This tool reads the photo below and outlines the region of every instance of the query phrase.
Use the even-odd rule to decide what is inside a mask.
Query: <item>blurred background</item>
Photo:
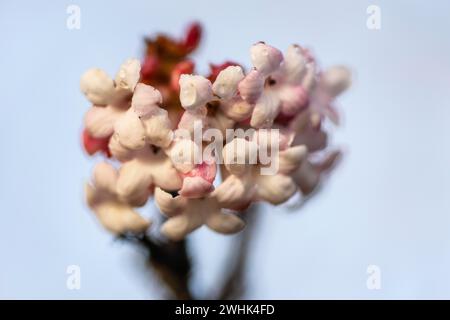
[[[229,58],[250,66],[248,47],[256,41],[263,40],[281,49],[295,42],[312,48],[323,68],[337,63],[348,65],[355,74],[353,87],[338,99],[346,121],[334,131],[333,144],[345,149],[345,157],[319,194],[299,210],[267,206],[259,214],[258,228],[252,242],[246,275],[249,281],[246,299],[361,298],[365,299],[396,298],[450,298],[450,150],[449,146],[450,124],[450,2],[441,0],[428,5],[422,1],[322,1],[171,1],[38,1],[1,1],[0,5],[0,91],[1,111],[0,140],[2,148],[0,162],[0,298],[46,298],[66,299],[95,298],[152,299],[161,298],[158,281],[145,270],[143,255],[136,247],[116,241],[101,228],[83,201],[83,184],[88,181],[95,161],[84,154],[80,144],[83,114],[90,105],[79,90],[79,78],[86,69],[97,66],[113,75],[126,58],[143,56],[143,37],[161,31],[179,37],[190,20],[200,20],[207,32],[200,48],[194,55],[199,72],[206,74],[209,62],[219,63]],[[223,237],[203,228],[191,235],[189,246],[193,261],[192,287],[196,295],[207,296],[220,285],[234,247],[232,237]],[[66,27],[67,7],[73,3],[81,8],[81,30],[70,30]],[[66,267],[77,264],[81,269],[81,290],[67,290]],[[366,25],[368,6],[373,4],[381,8],[381,30],[369,30]],[[381,271],[381,289],[369,290],[366,284],[368,265],[378,265]]]

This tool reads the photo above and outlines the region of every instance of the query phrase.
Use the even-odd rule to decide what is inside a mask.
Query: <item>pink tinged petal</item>
[[[351,73],[349,69],[343,66],[335,66],[328,69],[322,74],[321,81],[321,85],[323,86],[330,96],[335,97],[347,89],[351,84]]]
[[[257,130],[253,136],[253,140],[260,146],[266,146],[270,149],[274,149],[272,148],[277,146],[278,150],[285,150],[290,146],[294,139],[295,135],[295,131],[285,128],[274,127],[269,130]]]
[[[181,190],[180,188],[179,194],[187,198],[198,198],[203,197],[214,190],[213,184],[199,177],[185,177],[183,180],[183,184]]]
[[[117,184],[117,194],[122,200],[135,206],[142,206],[147,200],[151,192],[150,187],[152,183],[152,178],[150,174],[144,170],[143,165],[139,160],[132,160],[123,164],[120,169]]]
[[[237,210],[248,207],[254,197],[256,190],[255,185],[252,180],[250,176],[246,177],[239,178],[234,175],[230,175],[214,190],[211,196],[216,199],[219,204],[222,208],[226,208],[230,209]]]
[[[161,233],[169,239],[173,241],[179,241],[183,239],[190,233],[200,227],[203,223],[203,215],[199,212],[186,212],[184,213],[170,218],[161,226]]]
[[[265,78],[262,73],[255,69],[252,69],[247,76],[239,83],[238,87],[240,95],[244,100],[250,104],[255,104],[260,97],[263,91],[264,87]]]
[[[100,190],[103,190],[110,193],[115,193],[118,176],[117,170],[110,164],[105,162],[99,162],[95,167],[93,173],[93,178],[95,187]]]
[[[213,182],[215,178],[216,174],[216,163],[207,164],[205,161],[201,164],[197,165],[194,169],[189,172],[182,175],[184,177],[183,182],[182,188],[179,192],[180,195],[190,198],[197,198],[202,197],[214,190]]]
[[[159,147],[166,148],[170,145],[174,137],[174,134],[171,128],[172,126],[171,122],[169,118],[167,110],[159,108],[155,108],[146,118],[142,118],[142,122],[145,129],[146,141],[148,143]]]
[[[324,112],[326,117],[329,118],[332,123],[337,126],[340,124],[340,116],[338,111],[333,106],[329,105],[328,104],[325,108]]]
[[[188,75],[184,74],[180,76],[179,85],[180,83],[180,101],[183,108],[187,110],[191,110],[200,107],[204,106],[207,102],[211,101],[213,97],[213,93],[211,83],[208,79],[198,75]]]
[[[266,76],[275,71],[279,68],[281,63],[283,60],[283,56],[281,52],[277,49],[271,46],[267,45],[263,42],[260,42],[253,45],[250,50],[251,60],[254,67],[258,70],[264,75]]]
[[[135,59],[128,59],[121,65],[119,70],[116,75],[115,80],[116,88],[120,90],[124,90],[132,92],[137,84],[139,80],[140,76],[140,70],[141,68],[139,60]]]
[[[264,93],[258,101],[255,106],[253,110],[252,116],[250,121],[250,125],[255,128],[270,128],[272,125],[274,120],[279,113],[280,109],[280,102],[278,98],[272,93]]]
[[[230,66],[220,72],[217,77],[212,87],[214,94],[223,99],[230,99],[236,95],[238,88],[238,84],[243,80],[244,76],[241,66]]]
[[[275,205],[280,204],[286,201],[296,192],[297,188],[294,182],[291,177],[280,174],[275,175],[261,175],[257,177],[258,191],[258,198],[269,202]]]
[[[154,194],[156,203],[161,212],[167,216],[170,217],[180,214],[184,211],[188,204],[188,199],[180,196],[174,197],[170,194],[162,190],[161,188],[157,187]]]
[[[299,146],[291,147],[279,153],[279,172],[286,174],[290,173],[298,169],[301,164],[306,158],[308,153],[308,149],[304,144]]]
[[[123,112],[120,112],[116,109],[110,106],[103,107],[97,106],[93,106],[86,112],[84,120],[85,127],[87,131],[92,137],[99,138],[104,138],[112,135],[114,130],[114,124]]]
[[[150,114],[162,104],[162,97],[160,92],[153,87],[145,84],[139,83],[136,87],[133,95],[132,102],[132,107],[137,115],[140,117],[144,117]]]
[[[88,100],[95,105],[107,105],[111,98],[114,93],[114,82],[103,70],[96,68],[86,71],[82,76],[80,82],[80,88]]]
[[[236,175],[240,176],[246,173],[247,170],[249,170],[249,165],[254,165],[257,163],[258,147],[257,143],[254,141],[249,141],[245,139],[241,138],[235,138],[230,142],[225,145],[222,151],[223,161],[226,168],[230,173]]]
[[[206,221],[206,225],[211,229],[219,233],[224,234],[233,234],[238,232],[245,228],[245,222],[240,218],[234,214],[229,213],[217,213],[209,215]]]
[[[303,109],[307,107],[308,99],[308,95],[301,85],[297,86],[283,86],[278,90],[278,94],[281,101],[281,112],[283,115],[290,116],[295,115]]]
[[[114,127],[115,135],[117,135],[119,141],[123,146],[132,150],[136,150],[140,149],[144,147],[146,143],[146,134],[145,129],[143,124],[139,118],[131,108],[115,123]]]
[[[297,45],[290,45],[285,54],[284,59],[283,69],[285,76],[285,81],[295,84],[300,84],[303,77],[306,71],[306,64],[307,62],[302,52],[302,48]]]
[[[313,62],[306,64],[306,72],[304,77],[303,77],[301,85],[308,93],[311,92],[311,91],[316,83],[316,76],[317,78],[316,69],[316,64]]]

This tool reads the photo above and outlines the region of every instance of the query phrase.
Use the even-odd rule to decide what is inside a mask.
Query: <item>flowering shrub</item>
[[[201,36],[201,27],[193,23],[182,40],[174,40],[164,36],[146,40],[147,50],[142,66],[136,58],[123,62],[114,80],[100,69],[90,69],[81,77],[81,90],[92,105],[84,118],[83,144],[88,155],[100,152],[110,160],[95,165],[92,183],[86,186],[87,202],[105,228],[116,234],[145,232],[152,223],[135,212],[135,208],[145,205],[150,197],[154,197],[156,204],[166,218],[160,229],[161,233],[170,240],[180,240],[202,225],[222,234],[237,233],[246,226],[241,214],[254,202],[266,202],[277,205],[285,202],[298,191],[306,196],[311,194],[339,157],[339,151],[327,149],[327,134],[322,123],[328,120],[338,125],[339,117],[332,101],[350,85],[350,73],[345,67],[337,66],[322,71],[308,50],[298,45],[290,45],[285,53],[261,41],[250,47],[251,68],[246,70],[238,64],[230,61],[217,65],[211,65],[211,72],[206,77],[194,74],[195,64],[188,56],[198,46]]]

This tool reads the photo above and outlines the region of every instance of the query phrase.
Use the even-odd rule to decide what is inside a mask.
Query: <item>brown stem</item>
[[[237,240],[239,243],[238,249],[234,251],[234,263],[233,267],[229,273],[222,289],[217,299],[240,299],[245,293],[245,272],[247,267],[249,250],[256,224],[258,205],[253,205],[243,214],[246,219],[247,226],[239,235]]]
[[[139,244],[145,248],[149,253],[149,262],[153,269],[164,283],[165,283],[172,293],[174,299],[193,299],[193,298],[189,289],[190,263],[186,248],[186,241],[170,242],[160,242],[156,241],[147,235],[123,234],[119,236],[119,238]]]

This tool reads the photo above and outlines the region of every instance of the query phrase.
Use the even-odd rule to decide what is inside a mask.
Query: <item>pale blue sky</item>
[[[111,236],[101,229],[83,203],[82,188],[95,161],[82,153],[79,143],[82,117],[89,105],[79,91],[79,76],[89,67],[98,66],[113,74],[122,61],[129,57],[141,57],[143,36],[158,31],[180,35],[184,26],[193,19],[202,20],[207,32],[203,45],[196,55],[200,71],[205,71],[208,62],[220,62],[229,57],[249,66],[248,47],[260,39],[283,49],[294,41],[312,47],[324,67],[343,62],[355,72],[355,85],[339,100],[345,115],[345,124],[335,132],[334,144],[345,147],[346,157],[321,194],[298,212],[287,212],[286,208],[266,207],[251,255],[249,298],[450,298],[450,196],[449,152],[450,88],[450,2],[434,0],[432,5],[421,1],[145,1],[80,1],[0,1],[0,29],[1,57],[0,99],[2,106],[0,177],[0,298],[159,298],[156,280],[143,275],[139,253],[130,247],[113,242]],[[202,229],[192,236],[195,264],[195,292],[201,294],[213,290],[227,260],[230,239]],[[81,265],[82,287],[80,291],[67,291],[65,269],[70,264]],[[379,5],[382,13],[382,30],[372,32],[366,28],[366,7],[371,4]],[[371,291],[366,288],[366,267],[371,264],[379,265],[382,273],[382,290]],[[66,8],[70,3],[81,7],[81,30],[69,31],[66,27]]]

